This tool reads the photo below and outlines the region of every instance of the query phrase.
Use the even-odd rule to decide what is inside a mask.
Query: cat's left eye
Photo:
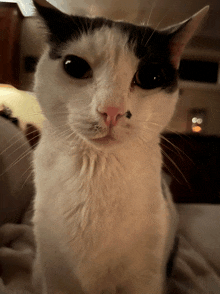
[[[70,76],[77,79],[87,79],[92,77],[92,70],[90,66],[87,61],[84,60],[84,59],[74,55],[67,55],[64,60],[63,64],[65,72]]]
[[[163,86],[166,79],[165,74],[160,65],[156,64],[148,64],[143,66],[136,72],[136,73],[133,80],[134,84],[135,84],[141,88],[144,89],[153,89],[158,88]]]

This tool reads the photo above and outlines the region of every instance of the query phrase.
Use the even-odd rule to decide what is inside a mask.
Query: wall
[[[34,17],[26,17],[28,18],[24,18],[22,25],[21,34],[20,44],[21,48],[20,65],[20,79],[21,89],[23,90],[27,90],[31,91],[33,87],[34,75],[34,73],[27,73],[25,70],[24,58],[27,56],[33,56],[39,58],[40,58],[41,55],[45,46],[45,39],[46,39],[44,30],[42,29],[41,25],[38,20]]]

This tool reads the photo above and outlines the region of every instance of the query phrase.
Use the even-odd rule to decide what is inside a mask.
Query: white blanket
[[[177,205],[180,217],[179,236],[180,240],[177,254],[174,263],[173,274],[169,281],[169,294],[219,294],[220,292],[220,212],[220,205],[188,205]],[[0,278],[0,294],[5,294],[9,293],[18,294],[33,293],[31,285],[31,268],[35,251],[33,234],[31,225],[29,221],[29,216],[27,216],[23,224],[19,225],[13,224],[5,224],[0,229],[0,259],[2,282]]]

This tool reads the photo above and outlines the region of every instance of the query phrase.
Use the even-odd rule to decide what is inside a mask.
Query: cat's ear
[[[74,24],[73,19],[68,15],[62,12],[53,6],[48,2],[47,1],[37,0],[38,1],[33,1],[34,4],[38,14],[43,21],[46,27],[49,34],[49,41],[60,43],[66,42],[73,32]]]
[[[197,29],[204,17],[207,13],[209,9],[209,6],[205,6],[205,7],[188,19],[183,22],[168,28],[164,30],[170,36],[170,40],[169,47],[171,55],[171,61],[176,69],[178,69],[180,62],[181,56],[183,52],[185,47]]]

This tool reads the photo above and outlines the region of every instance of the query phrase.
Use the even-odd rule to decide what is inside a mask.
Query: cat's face
[[[64,134],[70,130],[83,140],[99,147],[115,145],[138,139],[147,142],[156,138],[169,121],[173,113],[178,95],[177,78],[177,72],[180,56],[190,32],[182,33],[187,24],[160,32],[147,28],[119,22],[115,22],[102,19],[91,19],[83,17],[68,16],[60,12],[43,8],[38,6],[39,13],[44,17],[49,28],[49,46],[40,61],[37,69],[35,90],[45,115],[55,128]],[[181,41],[178,37],[183,34]]]

